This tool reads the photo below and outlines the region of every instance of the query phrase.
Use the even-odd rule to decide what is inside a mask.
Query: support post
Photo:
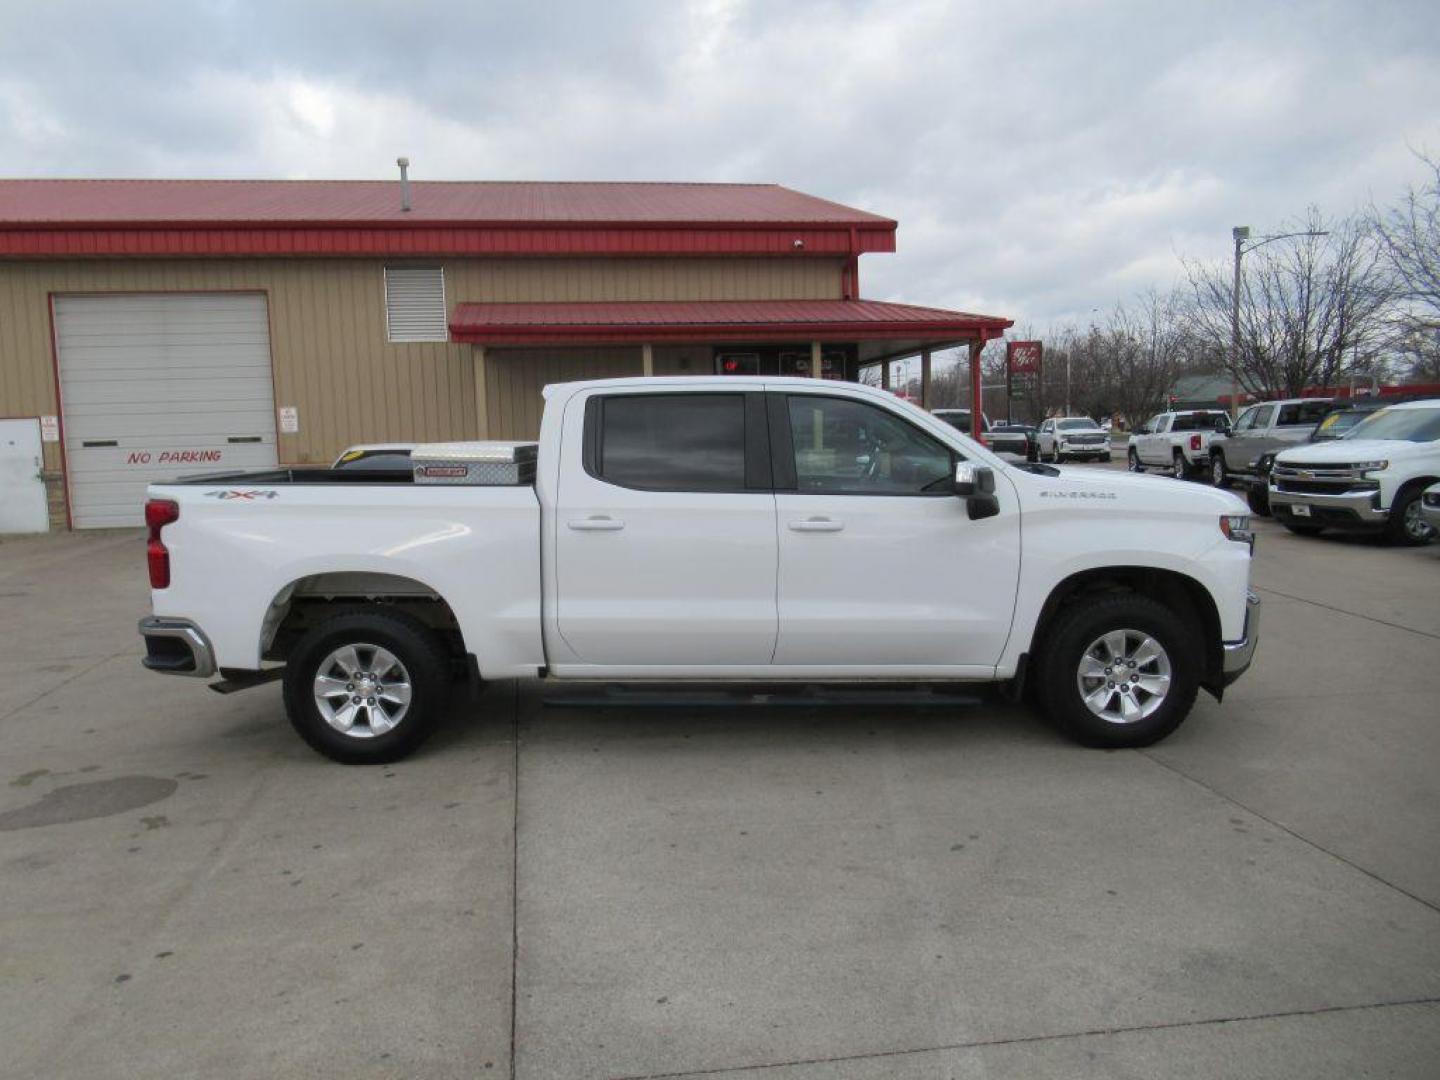
[[[881,375],[881,385],[882,389],[889,390],[891,385],[890,374],[890,360],[885,360],[880,363]]]
[[[931,383],[932,375],[932,354],[928,348],[921,351],[921,407],[929,410],[932,405]]]
[[[642,372],[645,377],[652,377],[654,373],[653,348],[651,344],[646,343],[642,345]]]
[[[476,415],[476,437],[480,440],[489,439],[488,393],[487,380],[487,359],[485,346],[472,346],[472,374]]]
[[[823,360],[822,347],[820,342],[811,342],[810,376],[817,379],[823,378]]]
[[[971,391],[972,437],[978,442],[982,441],[983,419],[983,401],[981,363],[981,355],[985,343],[983,338],[971,342],[969,348]]]

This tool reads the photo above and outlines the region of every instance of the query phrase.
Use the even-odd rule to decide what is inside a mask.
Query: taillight
[[[172,500],[152,499],[145,504],[145,520],[149,530],[147,545],[147,560],[151,587],[155,589],[166,589],[170,583],[170,571],[169,554],[161,538],[161,531],[164,526],[179,519],[179,505]]]
[[[1200,451],[1202,444],[1202,437],[1198,434],[1193,434],[1190,438],[1190,449],[1193,451]]]

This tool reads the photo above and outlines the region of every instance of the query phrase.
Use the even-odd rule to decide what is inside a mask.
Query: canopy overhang
[[[448,325],[453,341],[489,346],[520,347],[600,345],[853,342],[862,344],[862,363],[912,353],[918,350],[996,338],[1014,323],[1006,318],[879,301],[815,300],[505,303],[459,303]]]

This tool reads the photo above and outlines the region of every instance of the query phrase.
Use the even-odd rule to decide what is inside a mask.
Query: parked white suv
[[[1274,518],[1295,534],[1310,535],[1329,529],[1384,531],[1393,542],[1412,545],[1425,544],[1437,535],[1423,513],[1421,497],[1426,487],[1440,479],[1440,399],[1403,403],[1380,409],[1338,440],[1295,447],[1277,455],[1269,480],[1269,501]]]
[[[1037,433],[1038,453],[1041,460],[1057,462],[1066,459],[1091,459],[1099,461],[1110,461],[1110,435],[1092,419],[1085,417],[1046,418],[1040,425]]]
[[[1030,679],[1047,712],[1083,742],[1108,746],[1139,746],[1166,736],[1187,716],[1199,687],[1217,695],[1249,665],[1258,633],[1258,599],[1248,591],[1252,542],[1245,505],[1234,494],[1113,472],[1010,465],[934,416],[879,389],[803,378],[674,377],[548,386],[539,443],[415,447],[412,473],[318,468],[215,475],[151,486],[146,511],[153,614],[140,623],[151,670],[223,678],[233,689],[283,676],[287,711],[298,732],[316,749],[341,761],[390,761],[414,748],[439,718],[455,677],[637,681],[1005,683],[1017,694]]]

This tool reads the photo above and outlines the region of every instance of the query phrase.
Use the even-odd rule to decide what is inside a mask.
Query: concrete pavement
[[[1440,649],[1440,548],[1396,550],[1356,541],[1295,538],[1263,522],[1255,579],[1267,603],[1257,666],[1218,707],[1206,697],[1176,736],[1145,752],[1076,749],[1019,708],[586,709],[547,704],[540,684],[493,686],[413,759],[388,768],[346,769],[315,756],[287,728],[274,685],[228,697],[141,671],[133,622],[146,605],[142,544],[132,532],[0,542],[0,856],[0,1036],[5,1076],[661,1077],[1222,1076],[1433,1076],[1440,1053],[1440,765],[1433,672]]]

